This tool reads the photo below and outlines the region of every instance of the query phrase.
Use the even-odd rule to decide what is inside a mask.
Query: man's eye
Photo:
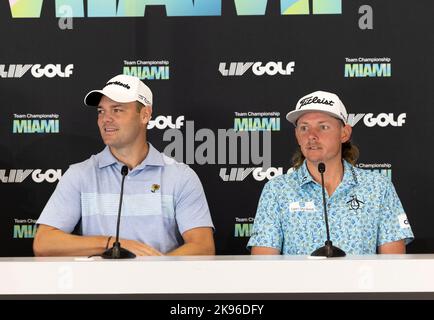
[[[329,126],[327,125],[321,125],[321,129],[324,130],[330,129],[329,128]]]
[[[102,109],[98,109],[97,112],[98,114],[102,114],[103,112],[103,110]]]

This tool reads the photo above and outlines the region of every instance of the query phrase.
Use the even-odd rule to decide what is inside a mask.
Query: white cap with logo
[[[85,105],[90,106],[98,106],[103,94],[114,101],[121,103],[125,103],[137,101],[145,105],[153,105],[153,94],[149,87],[144,84],[139,78],[127,75],[117,75],[108,81],[102,90],[92,90],[85,96],[84,101]]]
[[[348,115],[345,106],[336,94],[331,93],[323,91],[316,91],[305,96],[299,99],[296,106],[295,110],[291,111],[286,115],[286,119],[293,124],[296,125],[298,119],[304,114],[310,112],[323,112],[328,114],[342,121],[346,124],[348,124]]]

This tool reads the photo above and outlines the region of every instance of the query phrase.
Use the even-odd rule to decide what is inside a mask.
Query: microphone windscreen
[[[121,169],[121,172],[122,176],[126,176],[128,173],[128,168],[125,164]]]
[[[321,163],[318,164],[318,170],[320,173],[324,173],[325,171],[325,164],[321,162]]]

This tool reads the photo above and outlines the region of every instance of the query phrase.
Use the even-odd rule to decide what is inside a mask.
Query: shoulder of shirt
[[[98,169],[99,165],[98,159],[98,155],[92,155],[92,156],[85,160],[80,162],[71,164],[68,169],[65,173],[71,177],[79,178],[80,177],[86,177],[97,169]]]
[[[391,182],[389,178],[382,174],[377,171],[367,170],[369,169],[363,169],[353,166],[352,166],[357,177],[360,181],[360,182],[365,183],[386,184],[390,184]]]
[[[74,171],[78,170],[80,171],[93,168],[98,167],[98,160],[97,155],[92,155],[91,157],[83,161],[69,165],[69,169]]]
[[[172,182],[179,187],[178,192],[181,192],[181,190],[188,190],[196,184],[189,182],[196,181],[200,180],[200,179],[196,172],[188,165],[182,162],[179,162],[161,152],[162,159],[164,163],[163,171],[163,175],[172,177]]]
[[[179,162],[175,159],[168,156],[163,153],[161,153],[161,156],[165,166],[177,168],[183,169],[187,168],[191,168],[188,165],[182,162]]]
[[[87,179],[91,173],[95,171],[96,168],[98,168],[98,161],[96,155],[92,155],[91,157],[83,161],[69,165],[69,167],[63,174],[61,180],[65,180],[65,179],[69,180],[80,181]]]
[[[179,162],[175,159],[166,155],[162,152],[160,152],[161,157],[164,163],[164,165],[169,165],[167,166],[174,165],[176,166],[181,165],[187,165],[182,162]]]
[[[265,185],[266,186],[270,188],[276,189],[280,189],[283,187],[294,185],[295,186],[299,184],[297,177],[297,172],[296,174],[297,169],[293,171],[277,176],[268,181]]]
[[[164,165],[164,170],[174,174],[176,173],[180,173],[185,174],[187,173],[195,175],[196,174],[194,170],[188,165],[182,162],[179,162],[175,159],[168,156],[163,153],[161,153],[162,158]]]

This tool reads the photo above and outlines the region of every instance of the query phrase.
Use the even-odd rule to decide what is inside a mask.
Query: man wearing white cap
[[[322,91],[317,91],[300,98],[295,109],[287,114],[287,120],[295,126],[295,134],[299,148],[293,158],[295,172],[274,178],[265,185],[260,198],[251,237],[248,244],[252,254],[271,254],[308,255],[324,245],[326,238],[326,228],[324,218],[321,176],[318,170],[319,163],[325,164],[324,180],[328,218],[330,229],[330,238],[334,245],[350,255],[385,253],[405,253],[405,245],[414,239],[409,222],[391,181],[383,175],[354,167],[359,151],[351,142],[352,127],[347,122],[348,116],[345,106],[336,94]]]
[[[97,255],[110,248],[115,240],[116,228],[122,177],[121,170],[125,165],[129,168],[124,185],[120,241],[121,247],[137,255],[213,255],[215,251],[213,236],[213,225],[202,185],[194,171],[187,165],[179,163],[159,152],[147,141],[146,129],[152,113],[153,96],[151,90],[138,78],[125,75],[118,75],[108,81],[102,90],[93,90],[86,95],[84,101],[85,105],[97,107],[98,113],[98,126],[103,140],[106,145],[104,150],[85,161],[70,166],[58,184],[37,222],[38,227],[33,246],[35,255],[48,256],[84,256]],[[80,221],[83,236],[70,234]]]

